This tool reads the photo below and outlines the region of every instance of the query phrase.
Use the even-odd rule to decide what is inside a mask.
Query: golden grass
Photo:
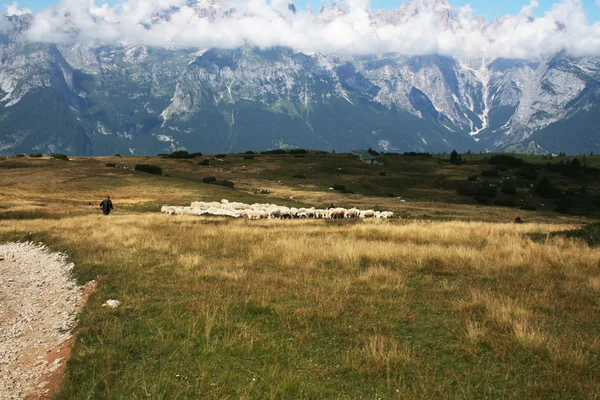
[[[133,398],[143,392],[159,397],[202,398],[298,398],[297,393],[308,393],[305,398],[363,398],[388,393],[383,398],[500,397],[507,386],[518,397],[526,397],[528,387],[539,397],[551,397],[565,386],[572,397],[593,396],[600,379],[589,372],[597,369],[600,347],[597,335],[600,249],[559,237],[536,242],[527,235],[574,228],[573,222],[524,224],[453,221],[284,221],[249,221],[129,212],[142,204],[186,202],[199,198],[193,184],[171,180],[167,201],[160,183],[149,177],[118,171],[119,177],[107,176],[107,186],[91,190],[94,167],[83,167],[67,179],[68,169],[52,178],[33,177],[30,182],[22,182],[23,172],[8,169],[0,199],[8,211],[44,212],[60,219],[0,220],[0,238],[42,240],[72,255],[80,281],[107,274],[82,316],[83,337],[74,348],[74,359],[62,397]],[[116,214],[105,218],[87,206],[88,199],[102,198],[114,177],[119,183],[110,193],[118,198]],[[112,314],[98,306],[108,298],[119,298],[125,306]],[[450,205],[435,211],[444,214],[456,211],[472,215],[481,209]],[[324,200],[323,194],[293,191],[305,200]],[[195,379],[194,384],[171,380],[183,370]],[[358,196],[345,198],[355,205],[367,205],[374,199]],[[490,219],[510,220],[506,210]],[[507,383],[506,375],[519,375]]]

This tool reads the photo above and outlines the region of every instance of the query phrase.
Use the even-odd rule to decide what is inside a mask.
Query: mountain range
[[[587,153],[600,151],[600,57],[574,56],[564,50],[525,59],[489,58],[482,54],[457,57],[436,54],[412,55],[390,52],[356,55],[345,53],[299,51],[279,46],[262,48],[249,44],[233,48],[211,48],[205,49],[134,44],[95,44],[77,40],[69,43],[41,43],[27,35],[36,18],[33,14],[5,16],[0,28],[0,154],[31,153],[66,153],[74,155],[153,154],[182,150],[216,153],[283,148],[304,148],[343,151],[368,147],[385,152],[425,151],[430,152],[470,151],[494,152],[505,151]],[[381,10],[368,15],[371,25],[400,26],[425,10],[434,14],[437,24],[449,32],[459,28],[462,20],[446,0],[416,0],[393,10]],[[219,0],[202,0],[192,3],[198,19],[234,18],[235,10],[226,8]],[[315,12],[325,24],[348,11],[335,3]],[[493,35],[495,21],[477,20],[482,34]],[[154,16],[151,24],[169,19],[169,10]],[[291,2],[286,12],[297,13]]]

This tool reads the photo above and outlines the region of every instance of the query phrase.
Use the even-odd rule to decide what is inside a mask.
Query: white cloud
[[[320,52],[346,54],[362,54],[394,52],[410,55],[438,53],[463,58],[476,57],[535,58],[562,50],[578,55],[600,55],[600,23],[588,24],[581,0],[561,0],[541,17],[534,17],[534,10],[539,3],[535,0],[523,6],[519,13],[488,22],[473,15],[473,10],[467,6],[455,12],[445,0],[415,0],[411,3],[405,3],[396,11],[371,13],[369,0],[347,0],[342,11],[338,5],[315,14],[310,10],[294,13],[289,10],[287,0],[273,0],[270,5],[264,0],[199,0],[195,3],[188,0],[129,0],[112,7],[106,4],[97,5],[94,0],[62,0],[58,5],[38,13],[28,34],[33,41],[66,43],[81,41],[96,44],[138,44],[169,47],[222,48],[233,48],[248,44],[263,48],[282,46],[308,53]],[[8,10],[18,11],[17,3],[13,3]]]
[[[18,16],[25,14],[31,14],[32,12],[30,9],[26,8],[20,9],[18,3],[15,1],[10,4],[4,4],[3,6],[6,10],[6,15],[9,16],[15,15]]]

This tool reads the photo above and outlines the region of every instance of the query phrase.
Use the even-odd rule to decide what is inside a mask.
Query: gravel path
[[[71,336],[71,330],[75,323],[77,308],[81,295],[80,289],[70,275],[74,264],[68,262],[65,254],[51,253],[43,246],[30,243],[0,245],[0,399],[19,399],[27,397],[44,397],[49,382],[44,381],[44,377],[64,364],[64,358],[51,357]]]

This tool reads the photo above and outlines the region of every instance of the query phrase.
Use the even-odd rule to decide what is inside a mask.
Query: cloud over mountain
[[[541,17],[535,17],[533,12],[538,3],[534,1],[524,5],[519,13],[488,21],[474,15],[472,9],[467,6],[458,10],[453,9],[446,0],[415,0],[395,10],[371,12],[369,0],[350,0],[324,7],[317,12],[297,10],[285,0],[246,0],[129,0],[113,7],[98,4],[93,0],[62,0],[59,4],[36,14],[27,35],[31,41],[59,43],[86,42],[92,44],[137,44],[163,47],[228,48],[250,45],[262,48],[281,46],[308,53],[367,54],[393,52],[407,55],[438,54],[462,58],[507,58],[532,59],[564,50],[575,56],[600,55],[600,23],[589,24],[581,0],[563,0],[554,4],[552,8]],[[12,3],[8,13],[19,14],[18,4]]]

